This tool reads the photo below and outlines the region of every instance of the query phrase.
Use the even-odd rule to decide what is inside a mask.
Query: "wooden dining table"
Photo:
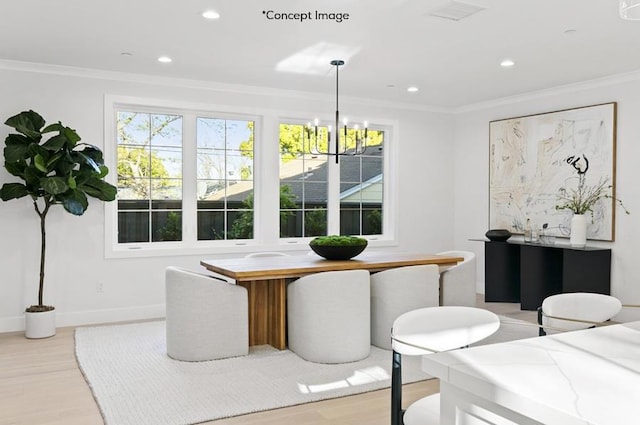
[[[287,281],[319,272],[350,270],[368,270],[372,273],[398,267],[435,264],[439,266],[441,271],[463,261],[463,257],[457,257],[415,253],[377,252],[365,252],[350,260],[327,260],[317,256],[306,255],[217,259],[204,259],[200,264],[210,271],[235,280],[237,284],[246,288],[248,292],[249,310],[249,346],[269,344],[278,349],[285,349],[287,345],[286,287]]]

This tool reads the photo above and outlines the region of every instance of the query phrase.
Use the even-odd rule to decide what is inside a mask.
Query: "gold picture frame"
[[[563,188],[568,190],[577,183],[578,174],[582,173],[588,186],[604,180],[611,185],[611,194],[615,197],[615,175],[617,102],[599,104],[519,117],[496,120],[489,123],[489,229],[504,228],[515,234],[522,234],[528,218],[535,229],[540,229],[546,223],[546,233],[568,238],[572,211],[556,209],[560,202],[558,195]],[[614,199],[606,198],[599,201],[594,207],[587,228],[587,239],[613,241],[615,236],[615,210]]]

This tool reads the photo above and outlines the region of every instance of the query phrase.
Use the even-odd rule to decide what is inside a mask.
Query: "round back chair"
[[[486,338],[496,332],[500,325],[499,317],[490,311],[474,307],[460,306],[441,306],[413,310],[398,317],[393,323],[392,336],[393,357],[391,395],[391,425],[417,425],[438,424],[440,416],[439,409],[439,394],[428,396],[416,401],[403,412],[402,405],[401,355],[422,355],[462,348]]]
[[[541,306],[538,310],[538,322],[541,326],[540,331],[541,336],[551,332],[578,330],[598,326],[611,319],[621,311],[622,307],[621,301],[612,296],[595,293],[575,292],[577,293],[562,293],[545,298]]]

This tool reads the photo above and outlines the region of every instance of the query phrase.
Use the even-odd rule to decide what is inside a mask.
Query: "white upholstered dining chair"
[[[476,257],[475,253],[468,251],[453,250],[436,253],[440,255],[465,258],[463,261],[443,271],[440,276],[441,299],[442,305],[476,306]]]
[[[394,320],[404,313],[420,308],[438,306],[439,300],[439,270],[437,265],[420,265],[395,268],[371,274],[371,344],[384,349],[391,350],[391,330]]]
[[[402,355],[422,355],[461,348],[482,340],[488,337],[497,331],[500,325],[499,317],[490,311],[474,307],[460,306],[440,306],[418,309],[406,313],[397,318],[393,323],[392,338],[393,353],[391,393],[391,425],[434,425],[440,423],[440,398],[438,393],[423,398],[411,404],[406,410],[402,410],[402,388],[401,365]]]
[[[370,352],[370,291],[369,272],[365,270],[348,270],[317,273],[302,277],[290,283],[287,288],[288,334],[288,344],[290,350],[306,360],[319,363],[341,363],[357,361],[367,357]]]
[[[246,288],[216,279],[210,276],[175,267],[168,267],[165,272],[166,298],[166,346],[168,356],[176,360],[189,361],[201,361],[248,355],[249,340],[248,333],[248,298]]]

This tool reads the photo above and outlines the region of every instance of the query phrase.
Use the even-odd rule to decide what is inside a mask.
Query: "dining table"
[[[422,369],[427,373],[440,379],[440,424],[445,425],[463,424],[530,425],[614,425],[638,423],[638,408],[640,401],[640,321],[619,324],[507,342],[427,355],[422,358]]]
[[[379,252],[365,252],[350,260],[328,260],[316,255],[295,255],[264,257],[250,257],[215,259],[205,259],[200,262],[207,270],[234,280],[248,291],[249,319],[249,346],[268,344],[278,349],[287,349],[287,333],[286,288],[287,282],[310,274],[333,271],[352,270],[367,270],[372,273],[399,267],[437,264],[442,271],[463,261],[462,257],[418,253],[396,252],[391,251]]]

